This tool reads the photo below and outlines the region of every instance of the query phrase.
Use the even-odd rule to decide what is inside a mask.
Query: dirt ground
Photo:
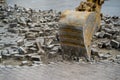
[[[20,67],[16,66],[13,67],[9,66],[0,66],[0,80],[120,80],[120,66],[119,64],[104,62],[105,63],[100,62],[102,63],[91,64],[79,63],[74,62],[76,63],[66,62],[56,62],[58,63],[44,64],[42,66],[42,64],[38,66],[31,66],[33,67],[24,66]]]

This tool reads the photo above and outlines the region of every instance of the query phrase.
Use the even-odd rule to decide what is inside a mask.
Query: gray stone
[[[109,53],[106,54],[102,57],[105,59],[107,59],[113,56]]]
[[[41,56],[39,55],[33,55],[35,56],[31,56],[31,60],[34,61],[41,61]]]
[[[40,42],[36,41],[36,44],[38,49],[38,53],[41,54],[45,54],[45,52],[42,48]]]
[[[101,58],[105,55],[103,53],[99,53],[99,57]]]
[[[51,49],[52,48],[56,45],[54,44],[50,44],[52,45],[48,45],[47,48]]]
[[[22,17],[18,18],[18,23],[26,25],[26,21],[25,17]]]
[[[18,31],[17,29],[12,28],[8,28],[8,32],[15,33],[19,32]]]
[[[50,45],[53,41],[53,39],[46,39],[45,42],[46,45]]]
[[[107,49],[111,50],[112,48],[111,44],[109,43],[111,42],[109,42],[105,43],[106,50]]]
[[[36,39],[38,40],[36,41],[39,41],[42,47],[44,45],[45,41],[44,37],[40,37]]]
[[[48,58],[53,59],[51,58],[55,58],[57,55],[55,51],[52,51],[48,53]]]
[[[115,40],[111,40],[110,44],[111,44],[112,47],[117,49],[118,48],[120,47],[120,43],[119,42]]]
[[[30,63],[27,61],[23,61],[22,60],[21,65],[28,65]]]
[[[34,47],[34,42],[28,42],[28,41],[23,44],[27,47]]]
[[[120,36],[116,36],[116,41],[120,42]]]
[[[10,23],[9,26],[11,28],[17,27],[17,23]]]
[[[2,23],[3,22],[4,23],[8,23],[10,21],[7,19],[3,19]]]
[[[103,37],[106,38],[111,38],[112,36],[112,34],[106,33],[105,33]]]
[[[2,58],[5,59],[7,59],[11,57],[11,54],[2,54]]]
[[[116,55],[116,59],[120,59],[120,55]]]
[[[91,50],[91,55],[93,55],[100,56],[98,55],[99,51],[97,49],[93,48]]]
[[[23,54],[27,53],[26,49],[22,47],[19,47],[18,50],[19,54]]]
[[[0,49],[2,49],[6,46],[2,43],[2,45],[0,42]]]
[[[22,46],[24,43],[24,39],[19,39],[17,42],[18,47],[19,46]]]
[[[99,42],[98,45],[99,48],[104,48],[104,43]]]
[[[29,39],[29,40],[37,38],[36,37],[36,33],[30,32],[29,32],[25,34],[25,38]]]
[[[33,61],[34,64],[41,64],[41,62],[39,61]]]
[[[112,28],[114,29],[104,28],[104,31],[111,34],[115,34],[116,33],[116,29]]]
[[[19,33],[25,33],[29,31],[29,29],[25,29],[27,28],[23,29],[19,29]]]
[[[30,32],[39,32],[40,30],[36,28],[37,29],[34,28],[29,29]]]
[[[103,37],[105,33],[106,32],[101,31],[103,32],[99,32],[95,33],[95,36],[98,38],[103,38]]]
[[[117,63],[120,64],[120,60],[117,60]]]
[[[19,52],[17,51],[13,51],[12,50],[11,55],[19,54]]]
[[[29,49],[29,50],[36,51],[37,51],[37,49],[33,47],[32,47],[30,48]]]
[[[2,25],[0,25],[0,27],[5,27]]]
[[[50,50],[55,51],[57,52],[60,47],[61,46],[55,46]]]
[[[44,36],[44,32],[42,31],[40,31],[39,34],[40,36]]]
[[[23,55],[15,54],[14,57],[15,60],[24,60],[25,59],[25,55]]]

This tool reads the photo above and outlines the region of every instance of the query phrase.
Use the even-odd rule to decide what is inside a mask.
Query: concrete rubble
[[[37,11],[30,9],[26,9],[22,7],[15,5],[14,6],[14,7],[9,6],[7,7],[0,7],[0,62],[3,63],[2,61],[3,59],[4,63],[5,63],[11,59],[14,61],[16,61],[20,62],[19,65],[27,65],[30,63],[35,63],[37,64],[42,61],[41,55],[45,55],[49,53],[54,51],[54,54],[58,54],[57,51],[58,48],[54,49],[52,48],[60,43],[56,40],[56,36],[59,25],[58,23],[59,19],[61,13],[51,9],[52,10]],[[8,64],[10,64],[9,62]]]
[[[16,5],[13,7],[9,6],[4,8],[5,7],[0,7],[0,60],[1,64],[11,64],[11,62],[7,62],[12,59],[13,63],[12,61],[13,64],[15,60],[19,62],[16,64],[22,65],[26,65],[39,64],[43,61],[44,63],[44,58],[41,57],[46,56],[47,56],[49,62],[49,58],[54,58],[54,60],[59,59],[58,55],[60,55],[61,50],[59,42],[59,38],[58,34],[59,24],[58,22],[60,17],[61,12],[58,12],[54,10],[48,10],[40,11],[42,10],[36,11],[32,9],[26,9],[22,7]],[[102,18],[101,27],[99,31],[97,31],[93,37],[92,50],[92,56],[93,60],[99,59],[100,60],[109,59],[109,60],[113,59],[114,61],[115,62],[120,63],[120,56],[119,58],[120,52],[120,22],[120,18],[115,16],[111,17],[112,16],[103,16]],[[82,58],[80,58],[79,61],[82,61]]]
[[[99,31],[97,31],[93,37],[92,48],[92,52],[95,54],[92,56],[96,55],[101,58],[106,60],[106,59],[113,62],[117,60],[118,61],[120,60],[116,59],[116,57],[119,53],[120,55],[120,39],[119,41],[120,33],[120,28],[119,21],[120,23],[120,18],[115,16],[111,17],[112,16],[103,16],[102,19],[101,23],[101,27]]]

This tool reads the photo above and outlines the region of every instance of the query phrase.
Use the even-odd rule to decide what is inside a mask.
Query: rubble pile
[[[96,32],[94,36],[93,37],[92,51],[92,55],[97,55],[93,57],[95,58],[96,56],[103,60],[107,60],[106,59],[111,61],[114,62],[120,63],[120,58],[118,58],[116,57],[120,55],[120,18],[115,16],[111,17],[112,16],[103,16],[102,18],[100,30]]]
[[[8,6],[9,7],[5,7],[1,6],[0,9],[0,62],[2,62],[4,64],[14,63],[15,60],[16,61],[21,65],[32,63],[39,63],[43,57],[44,56],[52,57],[51,54],[55,56],[58,52],[59,48],[60,48],[58,42],[56,38],[56,36],[58,29],[59,24],[58,23],[59,17],[61,13],[51,9],[52,10],[48,10],[42,11],[41,10],[37,11],[30,9],[25,9],[25,8],[14,5],[14,7]],[[13,62],[10,62],[10,60],[13,61]],[[17,64],[16,62],[15,64]],[[49,54],[51,55],[48,55]]]
[[[62,59],[59,53],[61,53],[60,45],[58,41],[59,41],[58,35],[59,23],[58,23],[60,16],[61,12],[58,12],[54,10],[48,10],[40,11],[42,10],[37,11],[30,9],[28,9],[14,5],[14,7],[9,6],[7,7],[0,7],[0,63],[5,65],[9,64],[14,65],[34,65],[39,64],[42,62],[49,62],[46,60],[59,61],[57,60],[61,61]],[[101,23],[101,27],[99,31],[97,31],[93,37],[92,46],[92,61],[96,61],[107,60],[118,63],[120,64],[120,18],[115,16],[113,17],[107,16],[103,16],[102,19]],[[83,61],[83,59],[79,57],[79,61]]]

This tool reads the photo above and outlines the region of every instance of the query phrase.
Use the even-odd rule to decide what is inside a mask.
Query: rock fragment
[[[95,33],[95,36],[98,38],[103,38],[103,37],[105,33],[106,32],[101,31],[103,32],[99,32]]]
[[[112,47],[118,49],[120,45],[120,43],[119,42],[115,40],[111,40],[111,41],[110,43]]]

